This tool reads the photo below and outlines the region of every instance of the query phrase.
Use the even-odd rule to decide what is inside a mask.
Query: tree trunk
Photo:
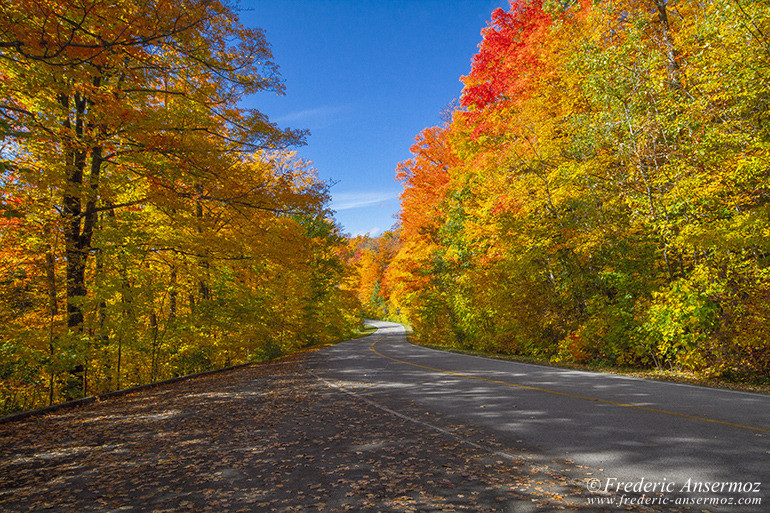
[[[177,313],[178,291],[176,290],[177,276],[177,271],[175,267],[174,267],[171,272],[170,280],[171,284],[171,289],[169,293],[169,315],[168,322],[171,326],[175,322]]]
[[[209,262],[207,257],[207,253],[204,248],[202,255],[200,255],[198,264],[201,271],[198,285],[200,297],[202,300],[206,301],[210,299],[210,289],[208,284]],[[201,223],[204,217],[203,206],[199,200],[196,204],[196,218],[198,219],[197,228],[197,233],[202,234],[203,230]],[[203,189],[199,186],[195,188],[201,194],[203,193]]]
[[[49,334],[49,346],[50,368],[48,398],[48,402],[49,406],[53,404],[54,398],[55,366],[54,367],[55,347],[54,342],[55,338],[54,333],[54,326],[55,318],[58,314],[58,307],[56,283],[55,268],[55,259],[52,247],[50,245],[45,255],[45,260],[47,284],[49,299],[49,315],[50,319]]]
[[[87,152],[78,146],[86,134],[86,130],[95,128],[85,121],[91,101],[76,92],[72,97],[61,95],[58,100],[67,113],[62,123],[68,134],[63,142],[66,174],[66,184],[63,196],[63,207],[66,268],[67,326],[69,330],[77,335],[82,333],[84,320],[83,303],[88,294],[85,276],[87,260],[91,250],[91,244],[97,216],[96,209],[101,169],[103,163],[102,148],[97,146]],[[65,390],[65,399],[72,399],[81,394],[85,387],[85,367],[79,363],[70,371]],[[93,85],[98,87],[102,81],[98,76],[93,79]],[[85,173],[90,159],[88,182],[85,184]]]
[[[669,82],[669,86],[673,89],[682,89],[681,72],[678,60],[678,54],[672,40],[667,9],[667,0],[653,0],[658,13],[658,20],[661,26],[661,41],[666,58],[667,64],[667,70]]]
[[[151,383],[155,382],[158,378],[159,357],[158,342],[159,328],[156,313],[150,312],[149,319],[152,339],[151,352],[151,376],[150,381]]]

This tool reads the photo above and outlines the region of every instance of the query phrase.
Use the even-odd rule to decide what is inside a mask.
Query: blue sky
[[[397,222],[401,184],[394,179],[397,163],[410,157],[409,149],[420,129],[441,123],[441,112],[463,90],[459,77],[468,74],[471,60],[481,39],[480,33],[496,7],[510,8],[507,0],[406,0],[399,1],[349,0],[241,0],[242,20],[246,25],[264,29],[286,85],[286,93],[283,97],[264,93],[250,99],[249,105],[258,108],[281,126],[310,129],[307,145],[299,149],[300,156],[313,162],[321,179],[336,183],[331,189],[336,219],[345,233],[377,235]]]

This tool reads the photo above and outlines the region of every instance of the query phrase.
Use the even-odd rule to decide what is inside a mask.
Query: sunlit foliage
[[[770,326],[770,231],[770,152],[770,5],[764,0],[707,2],[635,0],[566,3],[517,0],[508,12],[496,10],[475,56],[458,109],[446,126],[427,129],[418,136],[412,158],[399,166],[398,178],[404,182],[399,251],[386,272],[391,304],[398,305],[415,328],[416,339],[564,361],[685,369],[731,377],[763,377],[770,371],[770,347],[766,334]]]
[[[57,0],[50,2],[11,0],[0,9],[0,133],[2,137],[0,217],[0,411],[11,411],[184,374],[279,355],[313,343],[330,341],[349,332],[354,298],[337,286],[346,272],[341,253],[345,243],[326,208],[329,192],[308,165],[286,150],[303,142],[304,132],[278,128],[257,110],[240,107],[245,96],[264,91],[283,91],[264,33],[242,26],[232,5],[218,1]]]

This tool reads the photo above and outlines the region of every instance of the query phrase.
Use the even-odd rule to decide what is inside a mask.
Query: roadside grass
[[[580,364],[568,362],[553,362],[549,360],[513,355],[502,354],[441,345],[419,343],[412,337],[408,337],[410,343],[438,350],[455,353],[551,367],[619,375],[661,381],[723,389],[770,394],[770,377],[763,380],[747,380],[743,381],[726,379],[718,377],[700,375],[691,371],[671,369],[643,369],[602,365]]]

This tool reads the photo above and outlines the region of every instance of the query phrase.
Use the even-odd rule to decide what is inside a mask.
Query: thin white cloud
[[[348,210],[372,206],[380,203],[397,199],[401,193],[398,192],[351,192],[345,193],[333,194],[331,208],[336,211]]]
[[[291,123],[309,123],[322,124],[326,125],[334,121],[337,116],[348,109],[348,105],[330,105],[293,112],[274,118],[273,121],[280,124]]]

